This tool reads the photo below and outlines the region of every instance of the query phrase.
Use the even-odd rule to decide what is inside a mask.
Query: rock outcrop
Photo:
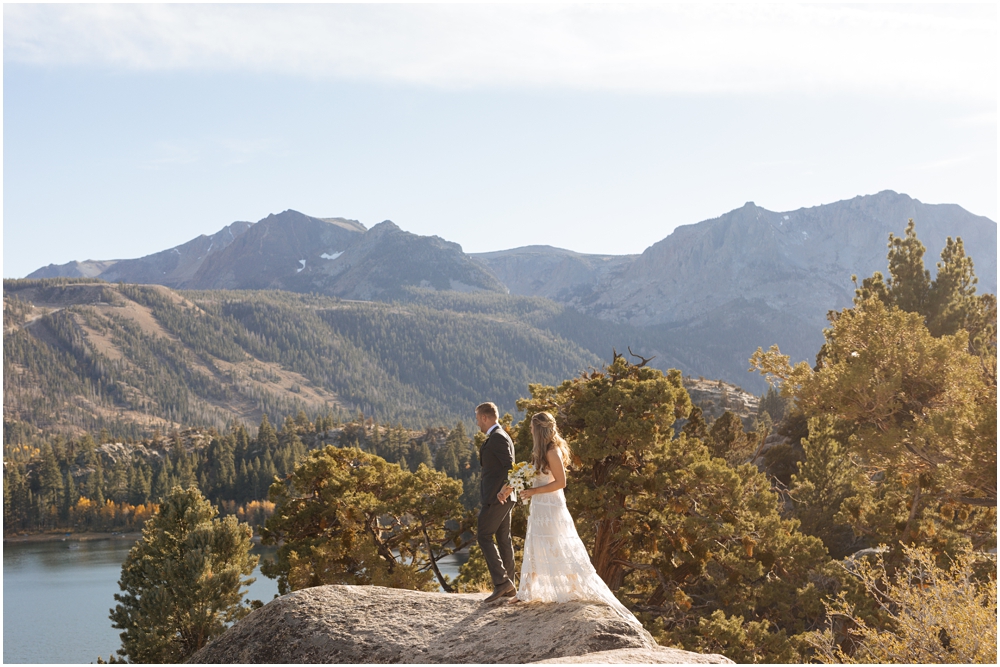
[[[569,661],[584,655],[583,662],[729,663],[727,658],[717,655],[703,655],[659,647],[646,631],[620,618],[606,605],[578,602],[559,604],[483,604],[486,594],[459,594],[429,593],[370,586],[331,585],[305,589],[279,597],[252,613],[190,658],[191,663],[526,663],[548,660]]]

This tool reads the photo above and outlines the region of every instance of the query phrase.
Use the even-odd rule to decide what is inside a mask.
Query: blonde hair
[[[556,449],[565,465],[569,463],[570,457],[569,446],[563,437],[559,434],[555,419],[549,413],[541,412],[532,416],[531,427],[533,442],[532,462],[538,472],[549,472],[547,457],[548,452],[552,449]]]
[[[499,420],[499,414],[497,406],[491,402],[485,402],[477,406],[476,410],[476,414],[491,417],[495,420]]]

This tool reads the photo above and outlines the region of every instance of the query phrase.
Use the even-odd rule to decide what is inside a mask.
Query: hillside
[[[411,426],[451,423],[469,418],[476,403],[491,399],[510,411],[531,382],[557,383],[599,363],[598,356],[531,321],[540,318],[538,305],[519,315],[435,309],[416,303],[347,302],[335,298],[270,291],[175,291],[162,287],[80,281],[4,281],[4,420],[25,422],[44,429],[92,430],[131,423],[138,432],[178,425],[224,425],[233,418],[256,423],[265,411],[274,421],[298,411],[352,415],[360,410],[383,421],[402,421]]]
[[[793,211],[773,212],[751,203],[714,219],[679,227],[639,255],[588,255],[546,245],[466,255],[458,245],[436,237],[410,234],[388,220],[368,229],[356,221],[339,218],[315,218],[291,210],[251,223],[233,223],[211,236],[201,236],[182,245],[138,259],[76,262],[40,269],[28,277],[98,277],[105,280],[164,285],[176,289],[219,290],[279,290],[367,301],[422,303],[431,308],[465,312],[469,307],[488,319],[492,309],[534,312],[535,325],[602,358],[630,347],[662,369],[677,368],[690,375],[718,378],[762,394],[765,382],[747,373],[747,359],[758,348],[776,344],[795,361],[812,361],[821,344],[827,311],[848,306],[853,295],[852,274],[863,278],[885,269],[888,234],[902,235],[909,217],[915,219],[917,234],[927,247],[925,263],[932,272],[947,236],[961,236],[977,270],[979,292],[996,292],[996,223],[951,204],[933,205],[888,190],[876,194]],[[526,303],[503,296],[533,298]]]

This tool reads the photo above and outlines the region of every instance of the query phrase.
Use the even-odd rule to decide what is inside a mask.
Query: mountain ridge
[[[681,226],[637,255],[585,254],[561,248],[535,245],[483,253],[464,253],[461,246],[436,236],[414,235],[388,220],[367,229],[356,221],[339,218],[315,218],[290,210],[248,224],[220,249],[208,244],[232,225],[209,237],[201,236],[181,246],[135,260],[73,262],[61,267],[46,266],[28,277],[91,275],[136,281],[137,271],[151,282],[186,289],[274,289],[366,301],[409,301],[412,288],[449,293],[480,292],[546,299],[586,315],[579,325],[594,328],[598,319],[614,325],[597,338],[630,344],[636,351],[695,375],[711,376],[763,390],[758,378],[747,378],[746,361],[756,348],[776,344],[795,361],[812,359],[822,343],[827,312],[850,306],[853,293],[852,274],[864,279],[875,271],[887,272],[886,245],[890,233],[902,236],[908,219],[915,219],[917,234],[927,247],[925,261],[930,272],[947,237],[962,237],[979,277],[978,292],[996,292],[996,222],[952,204],[925,204],[904,194],[888,191],[785,212],[770,211],[751,202],[715,218]]]

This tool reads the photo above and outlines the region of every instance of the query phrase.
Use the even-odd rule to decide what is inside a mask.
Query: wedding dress
[[[517,597],[520,601],[563,602],[574,600],[596,601],[606,603],[630,623],[639,624],[638,620],[621,604],[596,572],[586,548],[577,532],[574,521],[567,508],[564,493],[562,489],[552,492],[535,494],[530,499],[530,508],[524,545],[521,574]],[[532,487],[544,486],[555,478],[549,473],[537,475]]]

